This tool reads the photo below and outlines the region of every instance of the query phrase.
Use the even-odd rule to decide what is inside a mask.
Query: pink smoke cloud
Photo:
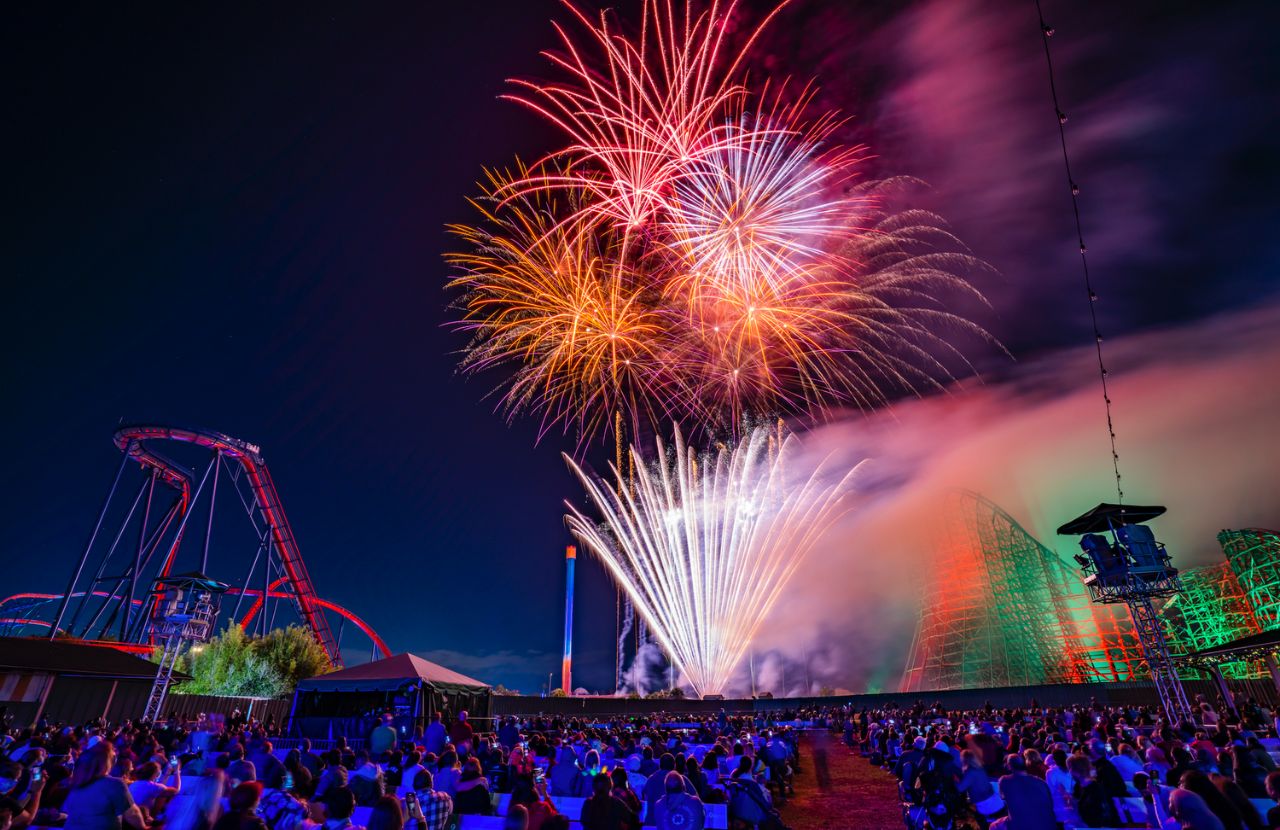
[[[982,384],[968,382],[943,395],[905,403],[869,418],[855,417],[815,430],[805,439],[809,451],[824,456],[834,453],[874,458],[869,497],[802,567],[759,643],[760,650],[776,649],[794,660],[821,653],[828,670],[821,681],[858,690],[869,684],[892,688],[905,661],[932,545],[932,531],[946,492],[957,489],[975,490],[1000,505],[1043,543],[1065,557],[1074,550],[1075,539],[1055,535],[1057,526],[1100,502],[1116,500],[1103,408],[1091,347],[1053,353],[1019,366],[1007,378]],[[1164,504],[1170,511],[1151,525],[1181,568],[1208,563],[1221,556],[1215,537],[1222,528],[1280,527],[1280,305],[1271,305],[1112,341],[1106,345],[1126,502]]]

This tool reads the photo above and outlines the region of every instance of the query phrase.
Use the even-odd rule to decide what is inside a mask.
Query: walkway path
[[[786,823],[797,830],[892,830],[903,826],[897,790],[893,777],[874,767],[825,730],[807,732],[801,743],[801,772],[795,780],[796,793],[781,810]]]

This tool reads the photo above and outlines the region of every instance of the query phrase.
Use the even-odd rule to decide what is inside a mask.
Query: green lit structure
[[[936,560],[922,601],[922,612],[901,687],[902,692],[1132,679],[1140,664],[1132,628],[1126,617],[1109,607],[1092,605],[1080,581],[1054,551],[1041,544],[1000,507],[978,494],[965,491],[949,495],[935,545]]]
[[[1057,683],[1100,682],[1149,678],[1132,621],[1123,604],[1094,604],[1079,575],[996,504],[973,492],[956,492],[947,498],[934,542],[934,564],[924,589],[921,614],[900,689],[907,692]],[[1218,535],[1226,560],[1180,572],[1182,592],[1168,598],[1158,611],[1159,622],[1183,677],[1191,679],[1219,669],[1226,678],[1266,677],[1268,665],[1259,655],[1211,666],[1176,658],[1280,627],[1280,532],[1258,529],[1224,530]]]
[[[1251,528],[1239,530],[1223,530],[1217,536],[1227,561],[1252,609],[1260,630],[1280,629],[1280,533],[1271,530]]]
[[[1177,652],[1187,654],[1229,643],[1262,630],[1242,587],[1229,563],[1225,561],[1182,571],[1183,592],[1171,599],[1161,610]],[[1263,668],[1242,661],[1222,665],[1223,674],[1231,679],[1262,676]],[[1189,676],[1199,676],[1197,671]]]

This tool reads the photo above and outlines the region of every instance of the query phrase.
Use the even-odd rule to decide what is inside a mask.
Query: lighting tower
[[[176,662],[185,645],[204,642],[212,635],[218,615],[222,595],[228,589],[227,585],[213,580],[200,573],[195,572],[157,579],[152,593],[158,600],[150,626],[153,639],[161,648],[159,665],[143,716],[144,720],[154,722],[160,715],[171,681]]]
[[[1179,721],[1192,719],[1191,710],[1153,603],[1154,599],[1174,596],[1182,591],[1182,584],[1163,544],[1156,541],[1151,530],[1144,523],[1167,512],[1163,506],[1142,507],[1103,503],[1057,529],[1060,535],[1081,536],[1080,546],[1084,553],[1074,555],[1084,574],[1084,581],[1093,602],[1105,604],[1125,603],[1130,611],[1142,654],[1168,717]]]

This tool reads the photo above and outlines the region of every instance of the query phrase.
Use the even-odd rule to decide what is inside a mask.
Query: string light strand
[[[1087,250],[1083,234],[1079,202],[1080,188],[1072,173],[1065,131],[1067,116],[1060,105],[1049,41],[1055,30],[1046,23],[1040,0],[1035,0],[1048,73],[1050,92],[1057,122],[1064,166],[1071,196],[1084,282],[1087,291],[1101,385],[1103,394],[1118,503],[1123,505],[1124,498],[1112,409],[1112,402],[1108,387],[1108,371],[1105,364],[1102,344],[1103,338],[1099,328],[1096,305],[1098,297],[1092,286],[1088,265]]]

